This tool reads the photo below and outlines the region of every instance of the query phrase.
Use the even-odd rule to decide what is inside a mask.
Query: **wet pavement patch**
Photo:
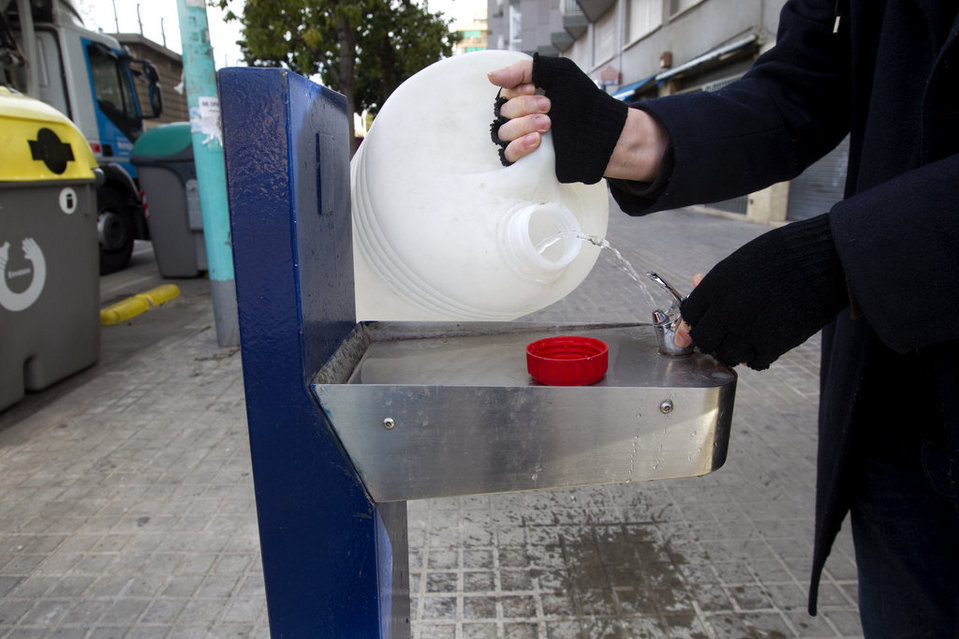
[[[658,634],[648,636],[678,636],[700,639],[707,638],[693,604],[693,599],[680,568],[685,562],[684,556],[670,551],[653,526],[616,524],[607,526],[595,526],[561,531],[559,544],[547,551],[561,553],[565,565],[563,583],[573,607],[573,613],[584,620],[581,637],[630,637],[623,624],[614,622],[619,619],[637,617],[645,619],[650,630]]]

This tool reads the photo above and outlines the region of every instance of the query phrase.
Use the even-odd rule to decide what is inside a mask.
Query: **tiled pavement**
[[[182,296],[121,326],[103,328],[104,352],[97,366],[0,413],[0,637],[130,638],[268,637],[238,352],[216,346],[206,283],[181,279]],[[855,566],[845,534],[827,565],[818,618],[805,614],[805,594],[811,553],[818,339],[813,339],[761,373],[741,369],[729,453],[725,467],[704,478],[411,502],[409,508],[413,639],[755,638],[858,637]],[[684,211],[635,219],[613,214],[609,239],[640,271],[654,269],[678,287],[766,227]],[[565,300],[529,319],[574,321],[631,320],[648,315],[648,303],[613,260],[602,258],[586,283]],[[151,287],[159,277],[147,271],[141,279],[102,279],[103,302]]]

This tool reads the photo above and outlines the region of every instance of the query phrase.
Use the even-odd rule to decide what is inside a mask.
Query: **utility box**
[[[169,278],[196,277],[208,269],[204,242],[202,215],[189,122],[164,125],[151,129],[139,137],[133,147],[131,162],[138,167],[139,180],[146,197],[147,207],[147,219],[158,268],[162,276]]]
[[[95,159],[85,139],[72,122],[46,104],[0,86],[0,222],[0,411],[21,400],[27,390],[36,392],[95,363],[99,355],[99,257],[98,250]]]

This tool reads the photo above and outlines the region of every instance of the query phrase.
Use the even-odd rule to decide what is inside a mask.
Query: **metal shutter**
[[[832,151],[817,162],[810,166],[799,176],[792,181],[790,186],[787,216],[787,220],[802,220],[827,212],[835,203],[842,199],[846,177],[849,148],[848,136]]]

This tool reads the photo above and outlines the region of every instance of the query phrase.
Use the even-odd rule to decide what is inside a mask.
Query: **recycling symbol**
[[[44,255],[40,247],[34,239],[27,237],[21,243],[21,248],[24,259],[30,263],[32,267],[8,270],[11,244],[5,241],[0,245],[0,307],[12,312],[22,311],[30,307],[39,297],[45,285],[46,273],[46,264]],[[30,284],[23,290],[11,290],[9,283],[26,277],[31,276]]]

